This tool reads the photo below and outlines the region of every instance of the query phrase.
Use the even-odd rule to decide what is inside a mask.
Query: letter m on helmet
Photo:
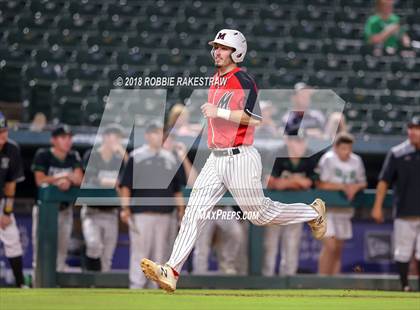
[[[217,39],[219,39],[224,40],[226,33],[219,33],[217,37]]]

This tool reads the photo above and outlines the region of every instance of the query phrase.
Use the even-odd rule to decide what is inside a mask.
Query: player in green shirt
[[[376,14],[369,17],[365,25],[365,36],[368,43],[375,45],[382,44],[386,50],[388,48],[397,49],[402,46],[405,47],[410,47],[410,39],[406,32],[406,28],[401,26],[400,25],[400,19],[397,15],[393,13],[393,8],[394,0],[376,0]]]

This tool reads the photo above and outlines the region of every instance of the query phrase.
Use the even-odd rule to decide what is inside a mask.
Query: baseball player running
[[[141,260],[141,267],[146,276],[150,279],[157,282],[161,288],[169,292],[175,291],[181,268],[188,257],[205,223],[205,215],[212,211],[213,207],[224,195],[228,189],[243,212],[258,212],[259,217],[251,222],[256,225],[285,225],[303,222],[307,222],[311,228],[314,237],[320,239],[324,236],[326,229],[325,203],[320,199],[316,199],[311,205],[301,203],[287,204],[276,202],[264,196],[261,180],[262,167],[260,155],[253,145],[255,127],[261,123],[260,108],[257,102],[257,87],[252,78],[245,72],[239,68],[237,64],[243,61],[247,50],[247,44],[244,35],[237,30],[223,29],[217,33],[215,40],[208,43],[212,46],[211,52],[217,71],[213,80],[217,80],[223,77],[227,82],[223,84],[211,85],[208,96],[208,102],[201,106],[202,113],[208,122],[208,146],[212,151],[194,185],[182,223],[169,260],[166,264],[160,265],[145,258]]]
[[[7,120],[0,111],[0,241],[4,244],[5,253],[13,272],[15,279],[16,287],[25,287],[24,282],[22,258],[23,251],[18,228],[13,212],[13,206],[16,187],[16,183],[24,180],[23,164],[18,146],[12,141],[8,139],[8,133]]]

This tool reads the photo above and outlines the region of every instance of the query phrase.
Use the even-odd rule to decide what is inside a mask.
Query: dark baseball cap
[[[60,124],[52,131],[51,136],[54,137],[66,135],[73,135],[71,128],[67,125],[63,124]]]
[[[124,136],[124,128],[120,125],[116,123],[112,123],[108,125],[104,128],[102,134],[106,135],[107,134],[116,134],[122,137]]]
[[[409,128],[417,126],[420,126],[420,116],[413,116],[409,122],[408,125]]]
[[[8,127],[7,120],[5,116],[1,111],[0,114],[0,129],[7,129]]]
[[[162,123],[157,121],[152,121],[148,123],[147,123],[145,128],[145,132],[147,133],[155,131],[159,129],[163,130],[164,127]]]

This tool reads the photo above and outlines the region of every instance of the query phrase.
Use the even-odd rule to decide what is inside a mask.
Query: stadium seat
[[[85,0],[80,2],[78,1],[70,1],[68,8],[68,11],[73,15],[82,15],[85,17],[93,17],[100,16],[102,12],[103,4],[98,1],[87,1]]]
[[[90,65],[95,65],[102,66],[109,65],[111,62],[110,56],[108,55],[104,52],[99,50],[100,51],[81,50],[83,51],[78,51],[76,55],[76,60],[79,65],[87,64]]]
[[[262,6],[258,12],[259,18],[262,20],[268,19],[273,20],[289,21],[293,20],[294,16],[294,11],[289,8],[285,6],[279,6],[280,3],[272,3],[271,5],[267,6]]]
[[[401,90],[405,90],[407,91],[416,89],[420,83],[420,79],[411,79],[407,77],[402,77],[404,78],[399,78],[388,80],[387,81],[387,87],[392,90],[397,90],[395,89]]]
[[[132,50],[134,51],[129,51],[119,52],[117,56],[117,61],[118,65],[123,66],[141,66],[149,64],[149,66],[152,62],[152,56],[154,56],[150,53],[137,51]]]
[[[7,48],[4,47],[0,48],[0,62],[5,62],[5,64],[11,64],[21,66],[28,60],[29,56],[22,50],[11,48]]]
[[[269,64],[270,60],[268,57],[260,56],[255,52],[248,54],[244,61],[243,66],[250,68],[255,68],[262,69],[267,68],[268,64]]]
[[[77,14],[76,14],[72,16],[66,16],[62,17],[58,20],[57,25],[58,29],[64,30],[66,29],[75,32],[85,33],[86,31],[95,29],[94,28],[93,19],[85,16],[81,16]]]
[[[22,89],[22,76],[21,78],[22,64],[17,64],[9,63],[5,61],[0,61],[0,100],[8,102],[18,102],[22,100],[21,87]]]
[[[54,105],[53,89],[55,88],[55,83],[38,83],[34,82],[26,84],[24,91],[24,101],[28,108],[30,120],[38,112],[42,111],[50,122],[53,118],[57,117],[57,109],[58,107]]]
[[[23,11],[26,4],[26,2],[25,1],[17,0],[10,0],[6,1],[1,1],[0,4],[0,11],[3,13],[8,13],[17,14]]]
[[[97,29],[101,32],[107,31],[107,32],[120,34],[124,34],[131,30],[132,31],[136,29],[132,28],[132,23],[130,19],[122,18],[121,18],[117,16],[111,18],[109,17],[104,17],[100,19],[97,23]]]
[[[198,22],[195,18],[190,18],[189,20],[185,22],[181,22],[176,24],[174,30],[178,33],[180,34],[184,32],[184,33],[189,34],[198,34],[207,33],[208,26],[206,23],[202,23]]]
[[[280,57],[275,59],[275,68],[278,69],[286,69],[299,70],[303,70],[308,69],[308,60],[307,58],[299,57]]]
[[[179,53],[174,52],[176,53],[162,53],[157,55],[156,58],[156,64],[159,66],[166,65],[179,66],[184,65],[188,65],[188,62],[187,57]]]
[[[79,33],[68,31],[70,30],[63,30],[61,33],[57,34],[50,34],[47,39],[49,46],[53,46],[56,45],[59,47],[65,48],[73,50],[77,46],[81,46],[84,44],[83,40],[83,35]]]
[[[162,36],[158,35],[148,35],[144,37],[143,37],[136,35],[132,35],[134,36],[129,36],[126,43],[128,48],[130,49],[134,49],[138,50],[141,48],[158,48],[162,46],[163,46],[162,41]]]
[[[56,16],[63,11],[66,5],[67,1],[53,0],[48,1],[40,0],[31,0],[30,3],[29,8],[32,13],[39,13],[52,17]]]
[[[137,21],[136,25],[136,29],[139,34],[141,34],[145,32],[149,34],[162,34],[166,32],[162,29],[168,30],[171,26],[170,22],[164,20],[155,16],[153,16],[149,18],[151,19],[145,19]]]
[[[288,53],[291,52],[297,53],[312,54],[316,54],[320,52],[320,50],[319,45],[313,42],[303,40],[299,40],[299,41],[286,42],[283,47],[284,52]]]
[[[17,19],[17,25],[19,29],[23,31],[26,27],[27,28],[31,30],[38,30],[38,31],[42,30],[46,31],[54,28],[55,21],[54,18],[46,15],[42,15],[41,13],[34,13],[36,14],[24,15],[20,15]]]
[[[58,48],[58,46],[54,47],[56,48],[50,49],[39,49],[35,50],[32,54],[34,59],[36,63],[40,65],[44,62],[47,64],[62,64],[66,63],[70,61],[71,53],[67,53],[62,49]]]
[[[385,106],[386,105],[398,106],[407,105],[415,106],[417,104],[416,102],[416,98],[412,97],[405,97],[393,95],[388,95],[386,96],[381,96],[379,99],[380,103]]]
[[[314,39],[318,39],[325,38],[328,34],[323,25],[321,24],[317,25],[312,23],[310,23],[303,21],[300,25],[292,27],[290,31],[290,33],[293,38]]]
[[[142,7],[141,3],[129,2],[131,3],[117,2],[115,3],[110,3],[106,6],[106,10],[107,14],[111,16],[116,15],[135,18],[143,15],[141,13]]]
[[[299,22],[306,21],[314,21],[325,22],[332,19],[332,14],[331,10],[322,10],[317,6],[314,5],[314,3],[310,3],[312,4],[307,4],[311,6],[309,9],[308,7],[303,10],[298,11],[296,15],[297,19]],[[324,4],[326,2],[328,2],[324,0]]]
[[[22,74],[25,80],[29,82],[32,81],[38,84],[50,84],[58,80],[63,77],[64,72],[62,67],[44,62],[42,64],[29,66],[23,69]]]
[[[67,79],[71,81],[77,81],[81,83],[89,84],[93,84],[101,81],[103,77],[102,69],[98,69],[90,67],[84,66],[80,66],[82,67],[68,69],[65,73]]]
[[[190,17],[203,18],[207,18],[211,19],[212,17],[216,16],[218,6],[214,5],[209,5],[208,3],[200,1],[195,1],[190,5],[186,5],[184,13],[186,18]]]
[[[304,78],[304,74],[296,74],[289,73],[285,74],[274,74],[270,75],[269,79],[269,83],[270,87],[276,87],[293,88],[294,85],[299,82],[302,82]]]
[[[21,31],[17,30],[9,33],[7,37],[7,41],[9,45],[20,49],[25,49],[30,50],[38,48],[43,46],[43,33],[42,33],[25,28],[25,29]]]

